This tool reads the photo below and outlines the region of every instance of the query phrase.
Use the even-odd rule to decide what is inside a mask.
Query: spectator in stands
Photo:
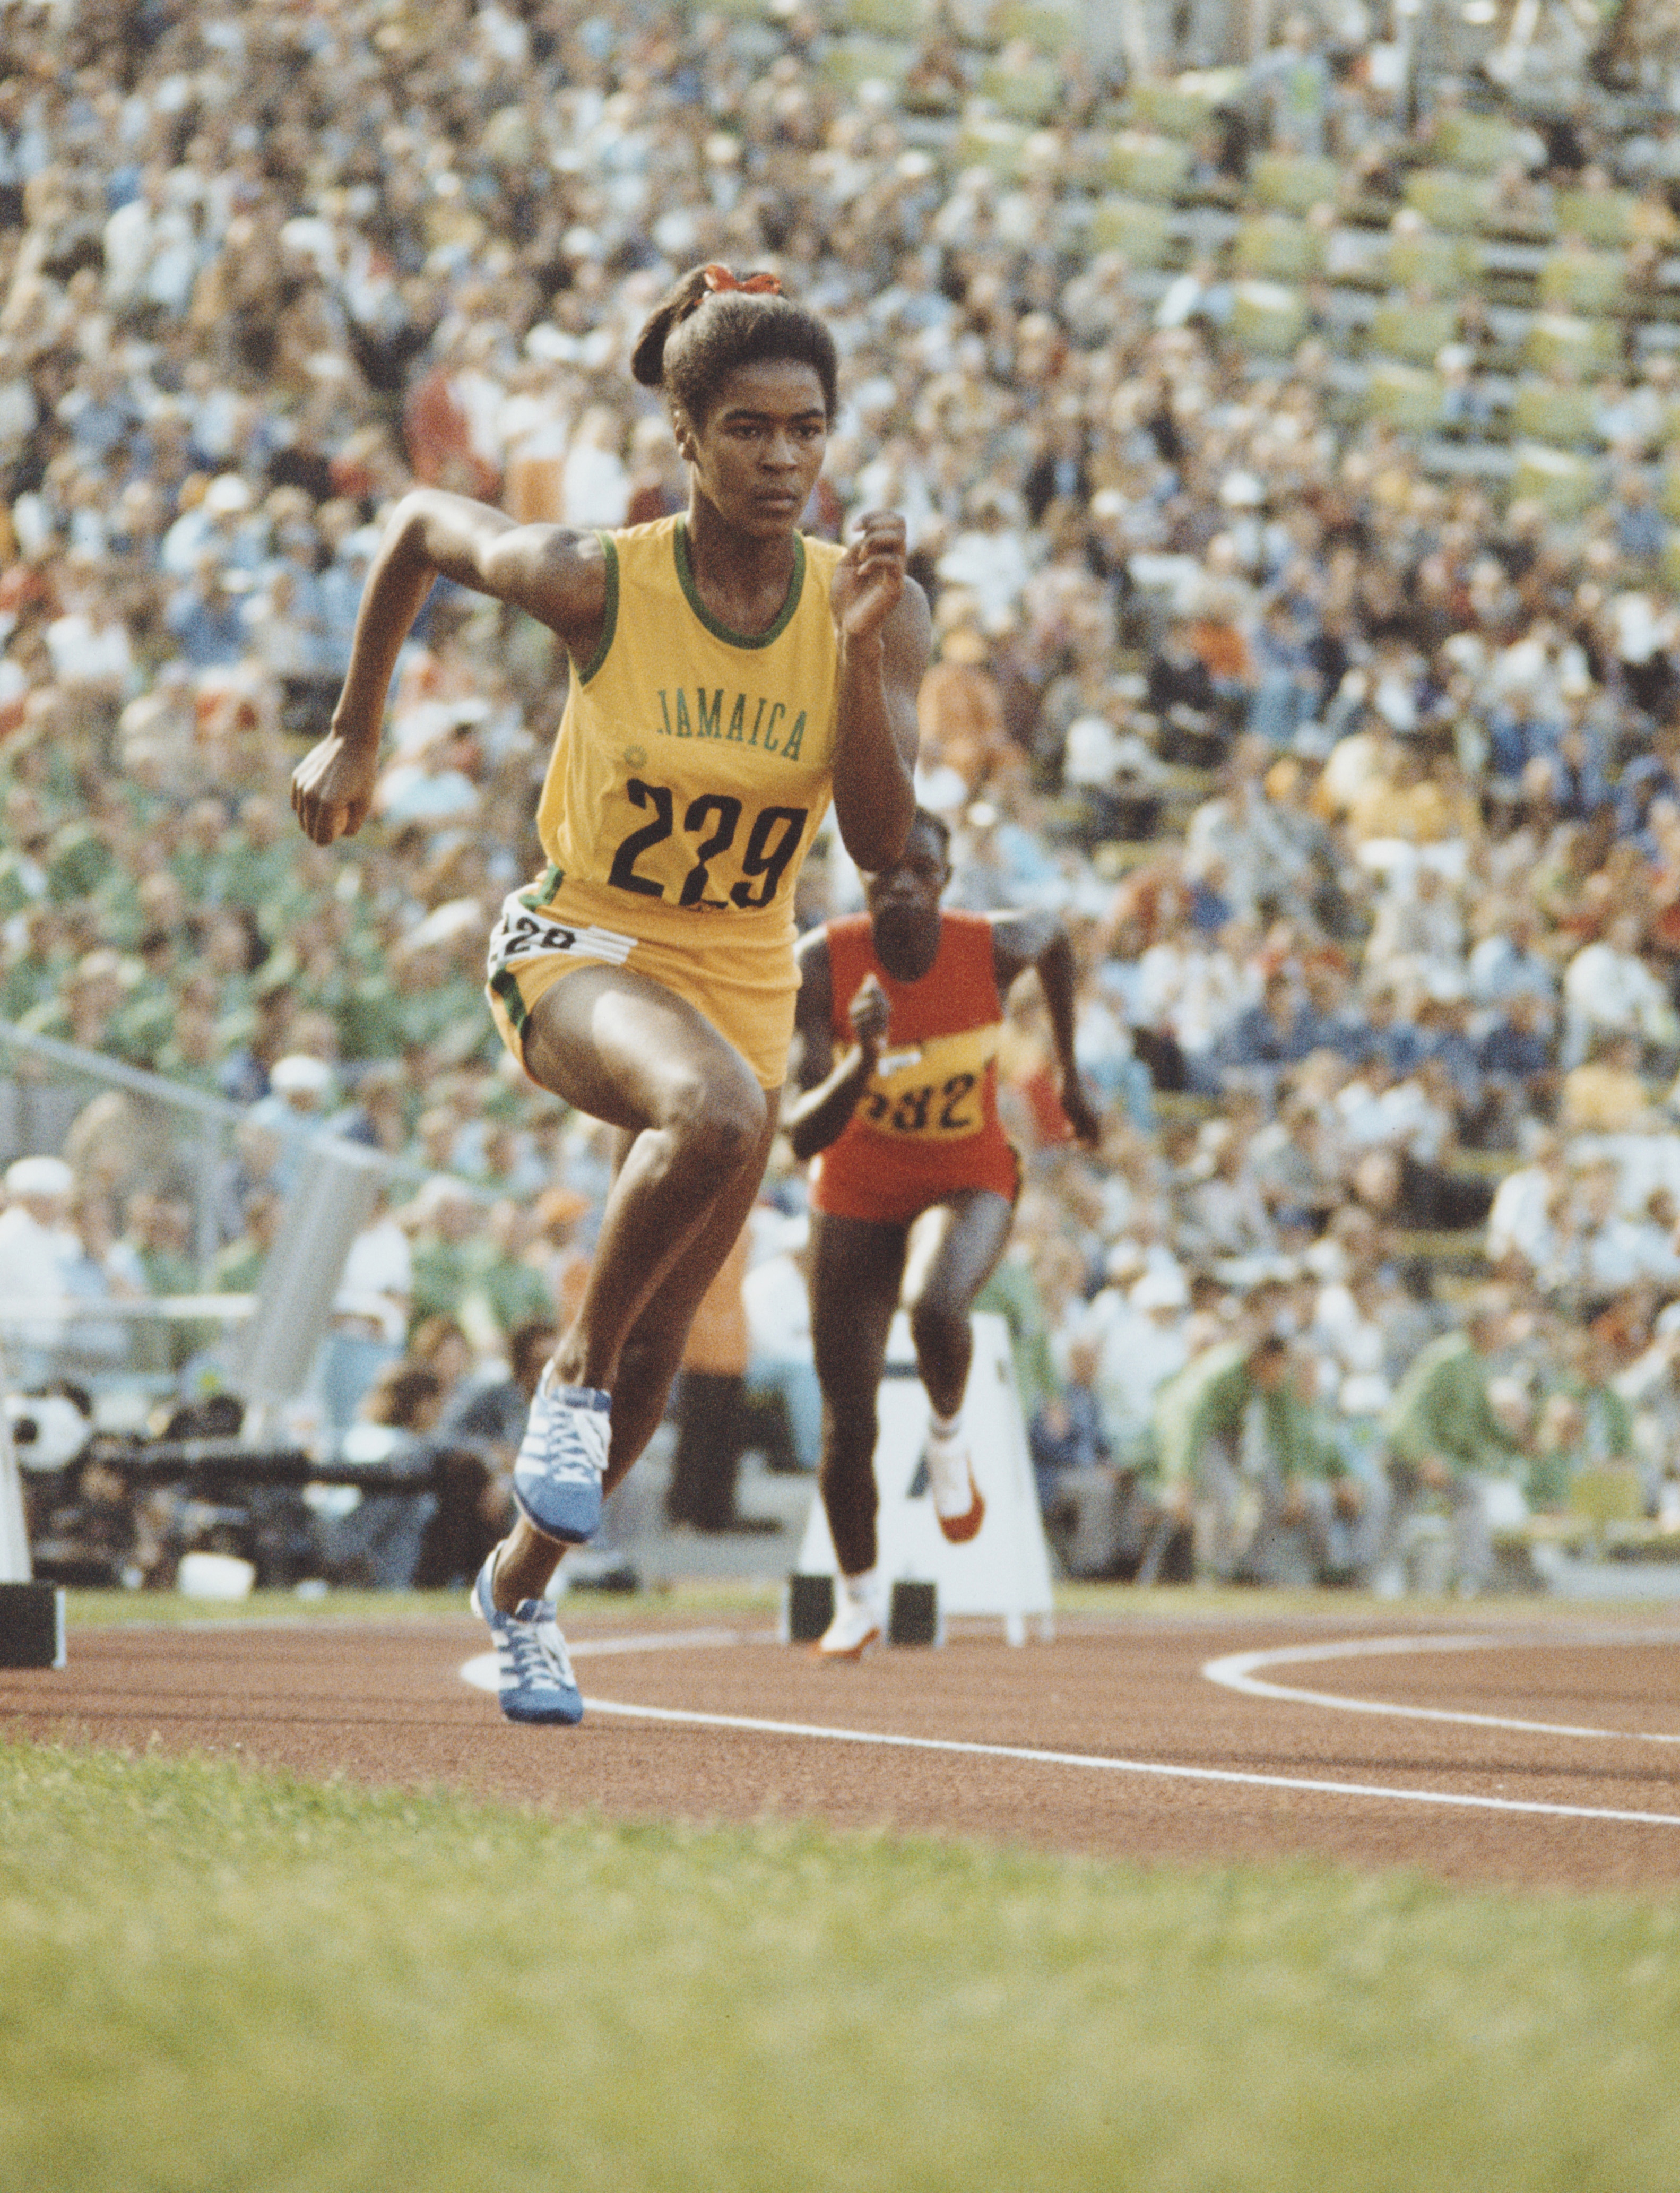
[[[249,1117],[254,1122],[274,1131],[279,1146],[272,1175],[282,1194],[289,1193],[297,1185],[310,1144],[323,1130],[330,1109],[334,1086],[333,1069],[323,1060],[301,1051],[292,1051],[277,1059],[268,1071],[269,1092],[253,1105]]]
[[[1155,1400],[1162,1386],[1185,1366],[1187,1350],[1186,1327],[1190,1300],[1189,1285],[1175,1263],[1144,1268],[1124,1285],[1111,1282],[1094,1296],[1077,1329],[1097,1351],[1089,1381],[1096,1394],[1108,1451],[1118,1464],[1136,1470],[1151,1468],[1154,1459],[1152,1424]]]
[[[1595,1035],[1610,1032],[1631,1034],[1641,1046],[1673,1050],[1677,1031],[1674,1011],[1660,975],[1651,965],[1643,913],[1631,911],[1617,915],[1603,937],[1583,946],[1566,965],[1562,987],[1564,1018],[1563,1059],[1566,1067],[1580,1062]]]
[[[1540,1000],[1532,992],[1518,990],[1510,996],[1499,1015],[1485,1022],[1476,1046],[1476,1062],[1484,1094],[1483,1108],[1474,1140],[1483,1148],[1514,1148],[1525,1122],[1551,1116],[1557,1101],[1558,1078],[1552,1062],[1552,1045],[1544,1026]]]
[[[1588,1039],[1588,1049],[1581,1062],[1563,1077],[1558,1112],[1559,1125],[1569,1133],[1620,1133],[1636,1129],[1646,1122],[1650,1110],[1650,1098],[1640,1072],[1641,1045],[1636,1034],[1604,1030]]]
[[[68,1165],[57,1157],[35,1156],[15,1159],[5,1173],[5,1209],[0,1212],[0,1293],[8,1302],[5,1329],[13,1359],[13,1372],[26,1387],[37,1384],[50,1373],[52,1354],[65,1336],[62,1312],[49,1309],[31,1315],[18,1306],[30,1301],[52,1304],[66,1295],[66,1270],[77,1247],[69,1221],[75,1179]]]
[[[1462,1330],[1447,1334],[1422,1349],[1399,1386],[1386,1425],[1393,1503],[1380,1559],[1391,1568],[1387,1583],[1395,1587],[1407,1521],[1421,1508],[1444,1507],[1452,1532],[1450,1579],[1462,1595],[1485,1590],[1493,1572],[1493,1546],[1487,1510],[1490,1480],[1506,1478],[1527,1462],[1530,1443],[1496,1411],[1489,1397],[1489,1362],[1506,1340],[1510,1322],[1510,1303],[1498,1292],[1485,1291],[1474,1300]]]
[[[1204,1349],[1163,1389],[1157,1400],[1155,1422],[1168,1510],[1194,1526],[1197,1572],[1210,1580],[1307,1583],[1327,1580],[1340,1567],[1332,1526],[1337,1514],[1356,1520],[1369,1506],[1365,1488],[1351,1477],[1301,1391],[1300,1367],[1287,1339],[1278,1333],[1249,1331]],[[1258,1514],[1251,1515],[1245,1492],[1258,1494]]]
[[[504,1535],[511,1516],[511,1469],[538,1382],[557,1338],[557,1327],[551,1316],[533,1318],[517,1325],[509,1335],[506,1365],[486,1364],[460,1380],[449,1396],[435,1430],[438,1448],[435,1482],[439,1504],[423,1542],[414,1578],[420,1587],[459,1584],[473,1577],[492,1544]]]
[[[1280,968],[1266,977],[1260,1001],[1240,1012],[1227,1026],[1214,1047],[1213,1059],[1223,1088],[1272,1091],[1283,1069],[1304,1060],[1317,1046],[1317,1028],[1305,1010],[1294,973]]]
[[[1058,1389],[1042,1401],[1027,1427],[1029,1448],[1041,1512],[1049,1515],[1057,1505],[1061,1481],[1069,1472],[1094,1470],[1110,1462],[1111,1453],[1102,1409],[1094,1383],[1098,1369],[1099,1352],[1094,1341],[1077,1337],[1070,1344]]]
[[[244,1201],[244,1225],[243,1232],[218,1251],[210,1268],[210,1291],[220,1293],[255,1293],[260,1284],[263,1272],[278,1236],[284,1210],[283,1196],[276,1189],[253,1192]]]
[[[458,1318],[475,1280],[475,1248],[482,1234],[486,1211],[466,1183],[439,1173],[430,1179],[400,1215],[411,1244],[410,1333],[423,1319],[437,1314]]]
[[[329,1424],[340,1432],[348,1426],[378,1376],[403,1354],[412,1309],[413,1265],[409,1235],[392,1209],[389,1188],[381,1186],[369,1217],[353,1236],[334,1297],[315,1375]]]
[[[404,1358],[387,1366],[374,1382],[358,1411],[358,1424],[345,1442],[346,1455],[378,1469],[384,1476],[411,1480],[413,1485],[362,1492],[350,1511],[323,1521],[321,1534],[328,1574],[335,1583],[383,1589],[408,1589],[414,1582],[426,1533],[437,1511],[438,1496],[433,1488],[437,1446],[432,1437],[446,1398],[445,1381],[435,1369]],[[369,1436],[376,1428],[385,1437]]]

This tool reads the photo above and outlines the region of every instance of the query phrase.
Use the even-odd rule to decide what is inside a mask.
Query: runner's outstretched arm
[[[840,647],[837,739],[831,787],[835,816],[845,849],[860,868],[872,873],[889,866],[902,850],[916,810],[913,776],[918,743],[917,697],[930,652],[930,617],[923,589],[905,572],[905,520],[896,512],[871,512],[859,518],[856,535],[835,573],[830,593]]]
[[[1046,1004],[1056,1056],[1058,1097],[1077,1138],[1087,1148],[1095,1148],[1101,1137],[1101,1119],[1085,1088],[1074,1051],[1077,967],[1071,940],[1060,917],[1049,912],[1007,913],[993,917],[994,963],[1000,997],[1005,995],[1019,975],[1030,966],[1037,972]]]
[[[818,930],[803,941],[800,952],[802,977],[795,1022],[801,1042],[800,1079],[803,1093],[785,1114],[784,1122],[795,1156],[803,1163],[835,1142],[849,1123],[876,1067],[887,1034],[888,1006],[884,992],[872,974],[861,984],[848,1011],[857,1040],[837,1062],[833,1055],[831,969],[826,936]]]
[[[323,846],[359,830],[372,804],[387,696],[398,656],[435,580],[440,575],[524,610],[557,633],[574,655],[589,655],[606,599],[604,562],[594,537],[547,525],[519,525],[494,507],[439,490],[416,490],[401,498],[387,523],[363,593],[346,675],[329,733],[300,763],[293,776],[292,805],[306,835]]]

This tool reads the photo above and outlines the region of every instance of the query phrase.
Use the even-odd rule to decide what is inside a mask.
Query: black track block
[[[889,1642],[894,1646],[933,1646],[939,1641],[937,1588],[934,1582],[900,1580],[893,1583],[889,1615]]]
[[[66,1663],[65,1635],[65,1594],[62,1588],[44,1583],[0,1583],[0,1667],[63,1667]]]
[[[826,1575],[794,1573],[789,1578],[786,1590],[788,1641],[794,1643],[813,1642],[821,1638],[834,1617],[834,1578]]]

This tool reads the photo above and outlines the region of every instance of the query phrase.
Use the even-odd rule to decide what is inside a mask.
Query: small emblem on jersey
[[[883,1053],[877,1059],[877,1074],[883,1078],[889,1077],[920,1062],[922,1053],[920,1048],[910,1047]]]
[[[623,759],[626,765],[634,770],[639,770],[645,766],[648,759],[648,751],[640,745],[631,745],[625,749]]]
[[[489,976],[522,962],[557,954],[570,954],[623,965],[637,942],[634,937],[594,926],[576,926],[558,922],[542,912],[531,910],[517,893],[507,899],[489,941],[488,957]]]

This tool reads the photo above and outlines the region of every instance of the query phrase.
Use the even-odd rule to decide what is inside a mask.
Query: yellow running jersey
[[[608,929],[664,944],[760,956],[792,950],[794,880],[828,806],[836,731],[838,652],[830,604],[830,581],[843,553],[837,545],[796,535],[794,573],[782,614],[764,633],[746,637],[724,629],[701,604],[693,577],[685,518],[677,516],[599,535],[607,560],[607,607],[595,659],[576,665],[538,810],[538,832],[553,867],[539,889]]]

